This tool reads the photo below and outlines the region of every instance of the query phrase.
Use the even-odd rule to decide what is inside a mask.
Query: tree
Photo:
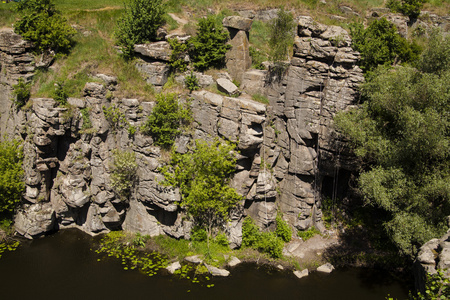
[[[157,94],[157,104],[153,109],[145,124],[140,128],[143,133],[151,134],[154,138],[155,144],[167,148],[172,146],[176,137],[180,132],[180,128],[182,124],[188,124],[191,120],[191,112],[189,109],[185,109],[178,101],[177,95],[173,93],[167,94]]]
[[[206,229],[208,236],[208,241],[213,234],[213,230],[227,220],[229,213],[237,204],[242,197],[232,188],[228,185],[231,177],[235,170],[236,160],[233,145],[216,139],[213,143],[209,143],[199,140],[195,140],[195,147],[191,152],[184,154],[173,152],[169,165],[162,169],[165,177],[164,185],[176,187],[180,189],[182,196],[181,206],[186,208],[188,214],[194,218],[196,224]]]
[[[193,63],[193,65],[197,70],[202,71],[206,70],[212,67],[217,68],[223,67],[225,63],[225,54],[231,47],[231,45],[226,44],[228,40],[228,32],[224,31],[221,23],[216,23],[214,16],[210,15],[206,18],[203,18],[198,22],[197,35],[191,38],[189,42],[190,48],[189,53]]]
[[[135,153],[131,151],[127,151],[113,150],[113,158],[111,166],[111,185],[114,189],[117,194],[123,201],[127,201],[131,195],[131,190],[135,183],[136,177],[137,166]]]
[[[21,18],[15,23],[14,28],[15,32],[21,35],[25,39],[33,42],[40,53],[41,52],[52,50],[56,52],[60,52],[65,53],[69,51],[73,45],[73,37],[76,32],[58,12],[51,0],[28,0],[19,2],[17,8]]]
[[[394,12],[399,12],[406,16],[407,16],[411,19],[413,19],[417,18],[420,14],[421,9],[423,5],[427,0],[389,0],[386,5],[389,8]]]
[[[285,11],[282,7],[278,11],[277,17],[270,23],[269,40],[270,52],[270,56],[272,61],[279,64],[280,62],[284,61],[289,58],[289,47],[293,46],[294,32],[294,26],[293,17],[291,13]]]
[[[366,202],[384,209],[390,218],[383,224],[390,237],[402,252],[413,257],[423,243],[434,237],[440,236],[446,232],[447,227],[445,219],[450,213],[450,63],[450,59],[437,62],[448,50],[450,38],[434,35],[427,49],[417,64],[417,68],[407,66],[393,68],[379,67],[362,87],[363,105],[355,110],[339,114],[336,118],[336,125],[350,140],[355,149],[355,153],[363,160],[364,164],[359,179],[359,186]],[[439,44],[443,47],[432,46]]]
[[[20,201],[25,188],[24,178],[23,177],[24,173],[22,168],[23,156],[22,148],[17,141],[10,142],[8,141],[0,142],[0,215],[9,217],[9,216],[14,210]]]
[[[378,65],[391,65],[395,63],[405,63],[417,60],[420,53],[420,48],[414,43],[410,43],[404,38],[399,35],[394,24],[384,18],[373,21],[365,30],[363,25],[359,23],[353,23],[350,28],[352,39],[352,48],[361,53],[360,65],[364,72],[370,72],[377,68]]]
[[[156,39],[156,33],[158,28],[164,23],[166,8],[162,0],[130,0],[129,4],[125,6],[125,13],[118,21],[115,35],[117,40],[117,44],[122,47],[122,50],[126,58],[131,58],[134,51],[134,45],[148,41],[152,41]]]

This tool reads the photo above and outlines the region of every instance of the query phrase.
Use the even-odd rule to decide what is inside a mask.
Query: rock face
[[[252,62],[249,53],[249,33],[252,23],[252,19],[236,16],[225,17],[222,24],[227,28],[230,34],[230,40],[229,44],[232,46],[231,50],[226,53],[226,64],[228,71],[233,78],[239,82],[242,82],[244,72],[250,68]]]
[[[236,172],[230,183],[244,198],[224,228],[232,248],[240,247],[242,239],[242,221],[249,214],[261,228],[273,228],[278,209],[282,212],[292,226],[302,229],[321,224],[321,194],[326,193],[337,173],[345,183],[345,176],[353,167],[351,158],[333,130],[332,119],[335,113],[354,104],[357,95],[357,86],[363,79],[361,70],[355,65],[360,56],[350,48],[351,41],[346,31],[336,26],[327,26],[314,22],[310,17],[300,17],[292,61],[284,72],[246,70],[248,63],[241,69],[244,91],[266,96],[270,102],[268,106],[245,98],[227,97],[203,90],[189,94],[193,121],[192,129],[178,137],[175,143],[178,152],[185,153],[194,139],[210,141],[217,137],[236,143],[238,152]],[[45,98],[31,99],[32,104],[26,112],[12,113],[2,121],[2,132],[6,132],[6,124],[11,133],[21,137],[24,142],[26,185],[23,208],[16,217],[17,231],[28,237],[35,237],[52,230],[75,225],[89,233],[97,233],[120,229],[152,235],[166,234],[178,238],[189,238],[192,224],[178,204],[181,200],[180,191],[159,185],[164,178],[158,169],[168,160],[165,153],[153,143],[152,137],[130,129],[140,127],[151,113],[155,103],[107,96],[114,88],[116,81],[112,76],[100,76],[104,83],[87,83],[82,98],[71,98],[72,109],[60,108],[54,100]],[[11,83],[20,76],[31,77],[35,66],[27,50],[29,45],[9,31],[0,35],[0,57],[2,82],[9,82],[6,87],[0,86],[0,96],[11,91]],[[134,152],[136,159],[136,180],[128,200],[118,196],[110,182],[115,150]],[[170,49],[165,41],[146,45],[136,45],[135,51],[139,53],[138,69],[162,68],[154,73],[149,71],[146,76],[157,86],[163,85]],[[232,17],[223,22],[228,29],[246,38],[250,20]],[[89,118],[92,128],[86,128],[80,109],[89,107]],[[120,122],[114,122],[106,111],[115,111]],[[6,107],[11,107],[10,96],[2,99]]]

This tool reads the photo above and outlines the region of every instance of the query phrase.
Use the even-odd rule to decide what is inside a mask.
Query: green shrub
[[[216,68],[220,68],[224,66],[225,62],[225,54],[231,47],[231,45],[226,44],[228,39],[228,32],[223,29],[221,23],[217,23],[215,17],[210,15],[206,18],[204,18],[199,21],[197,31],[197,35],[190,39],[189,43],[191,47],[189,53],[194,66],[198,71],[203,71],[213,67]]]
[[[19,77],[17,85],[13,85],[13,90],[12,94],[16,97],[14,99],[14,103],[18,109],[24,106],[29,99],[31,94],[31,83],[25,83],[24,79]]]
[[[124,128],[128,123],[124,114],[120,109],[120,108],[115,105],[111,105],[111,106],[107,108],[108,107],[103,106],[103,112],[107,121],[108,121],[113,131],[115,131],[120,128]]]
[[[53,99],[61,105],[66,105],[67,103],[68,94],[66,89],[65,86],[64,82],[59,82],[55,83],[55,88],[52,94]]]
[[[84,108],[80,110],[80,111],[82,118],[83,123],[81,129],[83,130],[87,130],[92,128],[92,123],[90,119],[89,113],[89,109],[88,108]]]
[[[249,49],[249,54],[252,59],[252,67],[255,69],[264,70],[265,68],[263,64],[262,64],[267,58],[262,52],[254,47],[250,46]]]
[[[197,226],[193,226],[195,227],[191,230],[191,240],[194,241],[199,242],[206,241],[207,239],[207,233],[205,229],[201,227]]]
[[[246,248],[246,247],[255,249],[260,251],[269,255],[273,258],[281,258],[282,254],[284,243],[282,239],[277,237],[276,232],[260,232],[259,228],[255,225],[253,220],[249,216],[244,219],[242,230],[242,247]]]
[[[125,14],[118,20],[115,36],[117,40],[117,44],[122,47],[123,54],[127,58],[132,58],[134,51],[134,45],[148,41],[155,40],[157,29],[165,22],[165,6],[162,0],[130,0],[129,4],[125,6]]]
[[[371,72],[379,65],[391,65],[394,63],[405,63],[417,60],[421,51],[420,47],[414,43],[410,43],[404,38],[399,35],[394,24],[383,18],[373,21],[365,30],[363,25],[359,23],[354,23],[350,25],[350,29],[353,41],[352,48],[361,53],[360,67],[366,72]]]
[[[320,232],[315,226],[311,227],[305,231],[298,231],[298,233],[297,233],[300,238],[302,238],[302,240],[306,241],[314,236],[318,234],[320,234]]]
[[[22,168],[23,156],[23,151],[19,141],[8,142],[10,141],[4,141],[0,143],[0,215],[8,215],[12,213],[20,201],[25,188],[24,177],[23,179],[24,173]]]
[[[172,51],[169,62],[170,65],[175,71],[184,72],[187,70],[188,62],[185,58],[187,56],[188,50],[188,45],[187,43],[183,43],[179,42],[176,38],[174,39],[168,39],[168,41],[172,49]]]
[[[112,156],[111,173],[110,177],[111,181],[111,185],[118,196],[124,201],[128,200],[131,194],[131,188],[135,185],[137,166],[135,153],[132,151],[122,151],[117,149],[112,151]]]
[[[186,109],[178,102],[177,95],[173,93],[167,94],[157,94],[157,102],[151,114],[148,118],[145,124],[141,127],[141,131],[146,134],[151,134],[154,138],[156,146],[157,145],[168,148],[174,143],[175,138],[180,132],[181,125],[186,124],[191,121],[191,113],[189,109]]]
[[[289,48],[293,45],[294,33],[294,26],[293,17],[291,13],[286,11],[281,7],[278,12],[277,18],[272,21],[270,25],[269,37],[270,55],[271,60],[276,64],[280,62],[284,61],[289,58]]]
[[[276,220],[276,232],[275,230],[276,236],[277,236],[283,240],[285,242],[290,242],[292,238],[292,231],[290,227],[286,221],[282,219],[283,218],[279,215],[277,215]]]
[[[214,242],[219,245],[225,247],[229,247],[229,243],[227,238],[225,234],[222,232],[215,237]]]
[[[185,84],[188,90],[191,92],[195,90],[199,90],[200,89],[199,82],[197,78],[193,72],[191,71],[190,75],[187,75],[185,78]]]
[[[406,16],[407,16],[411,19],[413,19],[417,18],[420,14],[421,9],[423,5],[427,0],[390,0],[386,3],[386,7],[390,8],[393,12],[399,12]]]
[[[54,4],[49,0],[28,0],[19,2],[17,8],[21,18],[15,23],[14,28],[15,32],[23,36],[24,39],[31,41],[34,43],[39,52],[42,52],[50,50],[65,53],[69,51],[73,45],[73,37],[76,32],[56,10]]]
[[[260,234],[259,229],[254,222],[253,219],[248,216],[244,219],[242,227],[242,247],[247,247],[252,248],[256,247],[257,244],[260,237]]]

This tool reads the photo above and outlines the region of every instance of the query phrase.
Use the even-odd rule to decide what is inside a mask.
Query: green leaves
[[[214,16],[210,15],[208,17],[200,20],[198,24],[197,35],[192,38],[189,42],[192,47],[189,52],[191,58],[193,62],[193,66],[200,71],[204,71],[212,67],[220,69],[225,63],[225,54],[231,47],[231,45],[226,44],[228,37],[228,32],[223,30],[222,24],[216,22]]]
[[[14,27],[15,33],[22,35],[24,39],[31,41],[34,43],[39,52],[42,52],[51,50],[58,52],[66,53],[73,47],[73,37],[76,32],[56,10],[53,3],[49,0],[28,0],[19,2],[17,9],[21,15],[21,19],[15,23]]]
[[[179,187],[182,194],[182,205],[194,218],[199,226],[207,226],[209,236],[212,228],[221,224],[227,219],[229,211],[236,206],[241,197],[235,190],[228,185],[231,176],[235,169],[236,160],[234,152],[234,146],[228,143],[217,140],[209,144],[207,142],[198,140],[195,143],[195,148],[190,152],[185,154],[173,153],[171,163],[162,170],[165,177],[164,185]]]
[[[132,58],[134,51],[134,45],[148,41],[155,40],[158,27],[164,24],[166,8],[162,1],[163,0],[130,0],[129,4],[125,6],[125,12],[121,19],[118,21],[115,36],[117,40],[117,44],[122,47],[123,54],[127,58]]]
[[[271,49],[270,55],[272,62],[278,63],[285,60],[289,58],[289,48],[292,46],[294,37],[294,23],[292,14],[290,12],[286,12],[283,8],[280,8],[278,12],[277,18],[272,21],[270,25],[269,40],[269,45]]]
[[[14,104],[15,104],[17,108],[22,108],[20,107],[24,106],[29,99],[31,94],[31,83],[25,83],[24,79],[19,77],[17,85],[13,85],[13,90],[12,94],[15,96],[14,100]]]
[[[25,189],[25,185],[23,176],[24,174],[22,167],[23,157],[22,146],[16,141],[11,142],[7,141],[0,142],[0,214],[8,214],[12,213],[21,199],[22,194]]]
[[[174,143],[176,137],[180,132],[179,128],[183,125],[188,124],[192,119],[190,110],[183,107],[178,101],[177,95],[173,93],[167,94],[157,94],[157,102],[146,122],[141,128],[142,133],[151,134],[154,138],[155,144],[163,147],[168,148]]]
[[[135,153],[131,151],[127,151],[113,150],[113,161],[111,167],[111,184],[117,194],[125,201],[130,197],[131,193],[131,189],[134,185],[136,178],[137,165]]]

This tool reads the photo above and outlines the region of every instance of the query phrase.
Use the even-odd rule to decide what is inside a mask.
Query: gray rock
[[[155,60],[169,62],[172,51],[169,43],[165,41],[161,41],[159,42],[144,44],[139,44],[134,46],[134,51],[144,56]]]
[[[298,278],[302,278],[305,277],[309,275],[308,269],[305,269],[301,271],[297,270],[292,273]]]
[[[263,70],[250,70],[243,73],[242,78],[241,87],[243,91],[250,95],[264,95],[264,87],[267,74],[267,71]]]
[[[247,18],[239,16],[228,16],[223,19],[223,26],[235,29],[242,31],[246,31],[246,32],[250,31],[252,24],[253,21],[249,18]]]
[[[145,80],[150,84],[157,86],[163,86],[167,82],[170,68],[166,63],[160,62],[153,62],[149,63],[139,59],[136,63],[136,67],[140,73],[144,75]]]
[[[203,261],[200,257],[199,255],[195,255],[193,256],[189,256],[184,258],[184,260],[188,261],[188,262],[196,264],[200,264],[204,262]]]
[[[130,207],[126,215],[122,228],[127,231],[134,232],[138,232],[144,235],[156,236],[161,234],[161,230],[159,224],[159,222],[153,215],[149,214],[147,210],[144,205],[140,201],[132,200],[130,203]]]
[[[332,264],[328,263],[325,264],[320,266],[317,269],[318,272],[329,273],[330,273],[334,270],[334,266]]]
[[[230,267],[234,267],[239,264],[241,263],[241,259],[240,261],[237,257],[234,256],[231,256],[231,257],[227,264]]]
[[[242,82],[244,72],[250,68],[252,63],[252,60],[249,53],[249,43],[248,38],[246,32],[241,30],[236,33],[233,37],[229,43],[232,47],[226,54],[226,66],[228,71],[233,79],[237,80],[238,82]]]
[[[166,267],[166,268],[170,274],[174,274],[176,270],[177,270],[181,269],[181,265],[180,262],[177,261],[173,263]]]
[[[55,213],[52,207],[51,203],[36,203],[38,204],[27,205],[18,211],[15,217],[14,223],[15,229],[19,234],[29,239],[37,237],[50,231],[54,229],[55,219]]]
[[[216,82],[219,90],[220,91],[229,95],[238,95],[239,93],[238,87],[232,82],[230,80],[222,78],[218,78]]]
[[[212,276],[225,277],[229,276],[230,272],[228,270],[222,269],[212,266],[205,264],[205,265]]]

